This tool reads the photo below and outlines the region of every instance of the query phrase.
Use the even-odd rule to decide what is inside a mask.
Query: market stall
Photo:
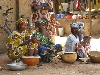
[[[58,8],[56,7],[57,8],[56,13],[56,17],[58,22],[60,22],[60,25],[64,27],[65,31],[64,29],[64,33],[67,35],[70,34],[70,29],[69,27],[70,23],[77,22],[84,22],[85,27],[86,31],[85,34],[88,35],[95,35],[99,34],[100,29],[98,28],[100,20],[99,21],[100,17],[100,0],[62,0],[64,1],[58,0],[59,3]]]

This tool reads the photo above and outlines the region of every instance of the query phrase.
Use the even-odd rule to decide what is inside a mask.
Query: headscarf
[[[21,26],[22,23],[24,23],[28,24],[28,22],[26,18],[19,18],[16,24],[16,30],[19,30]]]
[[[21,25],[24,21],[24,23],[28,24],[28,22],[26,18],[19,18],[17,23],[15,24],[17,25]]]
[[[79,24],[77,23],[72,23],[71,25],[70,23],[70,28],[79,28]]]
[[[42,22],[45,26],[47,23],[47,21],[45,20],[39,20],[41,21],[37,21],[35,24],[35,26],[37,26],[41,24]]]
[[[79,29],[83,31],[85,30],[84,25],[84,23],[82,22],[77,22],[78,26],[79,24]]]
[[[81,30],[85,30],[84,25],[84,23],[82,22],[78,22],[70,24],[70,27],[73,28],[79,28]]]

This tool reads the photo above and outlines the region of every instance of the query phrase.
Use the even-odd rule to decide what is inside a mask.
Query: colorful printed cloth
[[[30,4],[31,6],[34,11],[33,10],[32,20],[34,23],[38,21],[40,21],[44,19],[47,19],[48,23],[48,30],[50,31],[48,31],[50,35],[51,36],[56,34],[56,27],[60,25],[60,23],[55,20],[51,20],[51,15],[55,13],[54,12],[50,12],[47,10],[42,10],[42,8],[37,10],[34,10],[34,5],[43,5],[43,3],[47,3],[51,8],[52,10],[53,8],[53,0],[31,0]],[[52,29],[49,29],[49,27],[52,27]],[[43,12],[43,13],[42,14],[42,12]],[[46,14],[43,14],[44,13]]]
[[[49,62],[53,60],[52,59],[54,56],[53,52],[50,51],[50,52],[46,49],[48,48],[52,48],[50,49],[55,50],[55,44],[47,37],[43,35],[39,32],[38,31],[34,33],[32,37],[35,37],[40,38],[40,45],[38,49],[38,53],[41,57],[41,61],[45,62]]]
[[[23,55],[27,54],[27,52],[29,48],[32,49],[30,48],[35,48],[39,45],[36,43],[33,44],[31,41],[28,45],[20,46],[19,45],[21,44],[25,41],[29,39],[30,39],[30,33],[29,35],[28,31],[23,31],[22,33],[16,32],[18,31],[13,31],[13,32],[7,39],[6,45],[8,50],[8,57],[9,57],[14,60],[17,59],[21,58]]]
[[[50,18],[50,12],[49,14],[48,10],[43,10],[43,11],[45,14],[46,15],[42,14],[41,10],[43,9],[37,9],[39,10],[35,10],[33,13],[33,20],[34,22],[42,20],[44,16],[49,22]],[[51,8],[53,7],[52,3],[53,4],[52,0],[31,0],[30,4],[33,8],[34,5],[42,5],[43,1],[44,3],[48,3]]]
[[[44,45],[42,46],[46,45],[44,46],[49,47],[51,44],[53,48],[55,48],[55,44],[51,41],[51,39],[43,35],[39,32],[38,31],[36,32],[31,36],[34,37],[40,38],[40,45]]]

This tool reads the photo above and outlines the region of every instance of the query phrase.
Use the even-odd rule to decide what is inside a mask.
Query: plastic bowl
[[[22,59],[23,63],[27,64],[29,66],[34,66],[38,64],[40,57],[41,56],[23,56]]]
[[[80,63],[85,64],[89,63],[90,59],[91,58],[78,58],[80,59]]]
[[[98,51],[89,51],[89,53],[87,53],[89,58],[90,58],[91,62],[96,63],[100,63],[100,52]]]
[[[62,56],[62,60],[66,62],[67,63],[74,63],[76,61],[77,57],[77,53],[75,52],[66,52],[68,53],[64,53]]]

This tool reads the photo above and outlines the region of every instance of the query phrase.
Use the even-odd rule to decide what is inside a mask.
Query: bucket
[[[60,36],[64,36],[64,27],[63,26],[59,26],[58,29],[58,35]]]

